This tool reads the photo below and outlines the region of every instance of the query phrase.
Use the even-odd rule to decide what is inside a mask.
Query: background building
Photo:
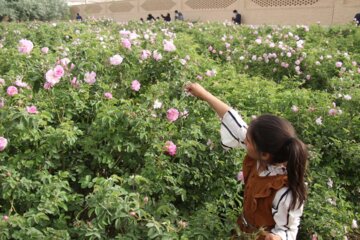
[[[232,12],[236,8],[242,15],[242,21],[246,24],[307,24],[320,23],[326,25],[347,23],[351,21],[356,13],[360,11],[360,0],[128,0],[110,1],[88,0],[68,0],[69,5],[71,5],[71,11],[73,18],[78,11],[84,17],[110,17],[117,21],[137,20],[141,18],[146,19],[147,14],[151,13],[156,17],[169,12],[173,18],[176,9],[182,12],[187,20],[198,21],[222,21],[226,19],[230,20],[233,15]]]

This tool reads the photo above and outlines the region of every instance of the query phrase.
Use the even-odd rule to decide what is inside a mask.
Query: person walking
[[[177,10],[175,10],[175,20],[178,20],[183,21],[184,19],[184,17],[182,13]]]
[[[80,14],[78,13],[77,12],[76,19],[76,20],[81,21],[83,20]]]

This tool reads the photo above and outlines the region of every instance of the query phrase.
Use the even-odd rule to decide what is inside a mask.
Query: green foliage
[[[319,26],[277,27],[255,27],[181,22],[169,24],[160,22],[148,23],[133,22],[121,25],[108,20],[89,20],[82,22],[39,23],[35,22],[0,25],[2,36],[0,40],[0,77],[5,83],[0,85],[0,137],[8,138],[8,145],[0,154],[0,212],[5,217],[0,222],[0,239],[229,239],[231,230],[236,229],[236,219],[242,210],[242,186],[236,179],[245,151],[223,151],[219,139],[219,121],[214,112],[203,102],[186,95],[182,88],[187,81],[198,81],[216,95],[240,111],[247,123],[255,115],[270,113],[282,116],[291,121],[311,152],[307,179],[309,192],[299,232],[299,239],[309,239],[314,232],[321,239],[356,239],[360,233],[351,227],[352,219],[359,220],[359,153],[360,55],[355,45],[360,29],[353,26],[341,26],[325,28]],[[46,73],[57,65],[63,65],[65,74],[58,83],[49,89],[45,89]],[[34,47],[30,54],[23,54],[17,51],[20,39],[32,40]],[[121,43],[125,29],[135,34],[131,49],[124,48]],[[175,108],[183,113],[175,122],[168,122],[166,115],[169,108]],[[19,93],[13,97],[7,94],[7,88],[20,82],[28,83],[28,87],[18,87]],[[177,50],[169,53],[163,49],[163,40],[173,39]],[[170,156],[164,149],[166,141],[171,141],[177,145],[176,155]],[[91,85],[84,81],[86,72],[96,71],[96,82]],[[124,58],[120,65],[111,65],[108,59],[117,53]],[[142,84],[139,91],[132,91],[131,84],[136,79]],[[25,108],[33,105],[37,107],[38,114],[30,114]],[[151,51],[152,57],[141,59],[143,49]],[[158,62],[153,58],[155,50],[163,56]],[[154,109],[155,100],[162,102],[162,107]],[[215,70],[216,76],[207,76],[206,71]],[[109,91],[114,98],[108,99],[103,95]],[[44,47],[50,48],[47,55],[40,50]],[[336,67],[338,61],[342,61],[342,68]],[[60,63],[67,57],[70,63]],[[251,240],[255,236],[241,236]],[[74,85],[74,76],[78,85]]]
[[[67,18],[69,14],[69,9],[65,0],[18,0],[12,1],[4,0],[0,0],[0,20],[5,17],[7,17],[13,21],[29,21],[36,20],[47,21]]]

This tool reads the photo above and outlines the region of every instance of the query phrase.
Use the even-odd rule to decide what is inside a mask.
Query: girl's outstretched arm
[[[186,90],[196,97],[207,102],[216,112],[221,119],[221,144],[225,150],[240,147],[245,148],[245,141],[247,129],[247,125],[236,111],[232,109],[225,103],[220,100],[209,92],[198,83],[190,83],[185,86]]]
[[[196,97],[207,102],[216,112],[219,116],[221,118],[223,118],[224,114],[230,110],[230,107],[225,103],[221,101],[221,100],[214,96],[199,84],[197,83],[190,83],[185,86],[186,90]]]

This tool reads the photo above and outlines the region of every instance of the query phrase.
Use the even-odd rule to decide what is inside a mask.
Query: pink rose
[[[43,47],[42,49],[41,47],[41,52],[45,54],[47,54],[49,50],[49,48],[47,47]]]
[[[0,137],[0,151],[2,151],[7,147],[8,141],[6,138],[2,137]]]
[[[338,61],[339,62],[335,62],[337,63],[335,64],[337,68],[341,68],[343,64],[342,62]]]
[[[156,109],[160,109],[162,106],[162,102],[161,102],[157,99],[156,99],[153,105],[153,108]]]
[[[180,116],[186,118],[188,117],[189,113],[186,109],[184,111],[180,113]]]
[[[124,29],[124,30],[119,31],[120,35],[123,37],[128,37],[128,36],[131,32],[127,30]]]
[[[156,61],[160,61],[162,59],[162,55],[161,54],[157,52],[157,50],[153,51],[153,59]]]
[[[21,88],[28,88],[29,87],[27,83],[22,81],[19,79],[15,81],[15,85]]]
[[[47,90],[51,89],[53,85],[49,82],[45,82],[43,87],[46,91]]]
[[[177,120],[179,116],[179,112],[176,108],[172,108],[168,110],[167,113],[167,117],[168,121],[173,122]]]
[[[119,55],[117,54],[111,57],[110,58],[109,60],[111,65],[120,65],[122,63],[123,59],[124,58]]]
[[[142,50],[141,57],[140,55],[141,60],[145,60],[151,56],[151,51],[147,50]]]
[[[174,45],[172,40],[164,40],[163,43],[164,51],[171,52],[176,50],[176,46]]]
[[[186,65],[187,61],[184,59],[180,59],[179,61],[182,65]]]
[[[91,85],[95,83],[96,81],[96,73],[92,71],[93,72],[86,72],[84,77],[84,81],[89,84]]]
[[[64,74],[64,70],[62,66],[59,65],[55,66],[55,67],[53,71],[54,73],[54,77],[57,78],[61,78]]]
[[[105,92],[104,95],[104,97],[108,99],[112,99],[113,97],[111,93],[109,92]]]
[[[354,219],[352,221],[352,226],[351,224],[352,229],[357,229],[358,227],[357,221]]]
[[[329,110],[328,114],[331,116],[335,116],[337,114],[337,110],[332,108],[332,109]]]
[[[0,79],[0,86],[3,85],[5,85],[5,80],[1,78]]]
[[[50,86],[53,86],[59,82],[60,80],[60,78],[55,76],[55,73],[53,69],[51,69],[47,71],[45,75],[46,81],[52,85]]]
[[[130,40],[126,38],[125,38],[121,40],[122,46],[127,49],[131,49],[131,47],[132,45]]]
[[[37,108],[37,107],[33,105],[31,106],[27,106],[26,109],[28,113],[33,114],[37,114],[38,113]]]
[[[322,125],[322,117],[320,117],[316,119],[315,122],[317,125]]]
[[[283,68],[288,68],[289,66],[289,64],[285,62],[282,62],[281,65]]]
[[[30,41],[26,39],[21,39],[19,42],[19,46],[18,48],[19,52],[24,54],[28,54],[32,51],[33,47],[33,43]]]
[[[17,94],[18,94],[18,89],[14,86],[9,86],[7,89],[7,93],[9,96],[13,96]]]
[[[135,81],[132,81],[131,85],[131,89],[134,91],[139,91],[141,86],[140,82],[137,80],[133,80]]]
[[[179,227],[183,229],[187,227],[188,226],[188,222],[181,220],[178,222]]]
[[[79,82],[78,82],[76,77],[73,77],[73,78],[70,82],[73,88],[78,88],[80,86]]]
[[[171,156],[177,155],[176,154],[176,152],[177,148],[175,144],[171,141],[166,141],[165,146],[165,150],[167,153],[168,154]]]
[[[298,107],[295,105],[294,104],[291,108],[292,111],[296,113],[297,112],[299,111]]]
[[[245,182],[244,181],[243,171],[239,171],[237,175],[237,180],[241,182]]]
[[[215,71],[217,70],[207,70],[205,74],[209,77],[211,77],[215,76],[217,72]]]
[[[352,99],[351,95],[346,94],[345,96],[344,94],[344,99],[348,101]]]
[[[69,58],[64,58],[60,60],[61,65],[65,67],[71,62]]]

